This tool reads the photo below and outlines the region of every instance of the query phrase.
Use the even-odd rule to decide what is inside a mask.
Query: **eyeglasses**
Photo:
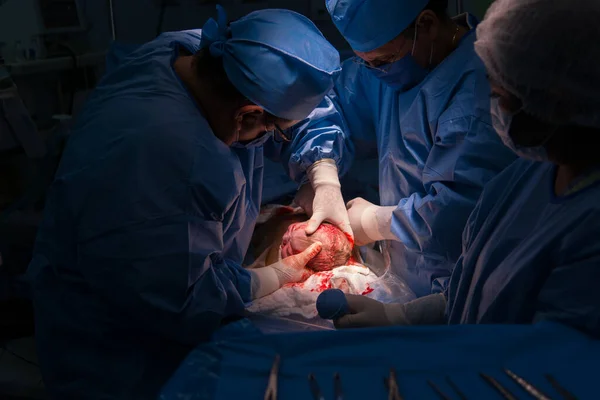
[[[401,53],[403,53],[402,49],[394,53],[388,60],[384,61],[380,61],[377,65],[373,65],[361,58],[357,56],[353,57],[352,60],[353,62],[372,70],[377,70],[382,72],[387,73],[391,67],[392,64],[402,58]]]
[[[383,64],[380,66],[374,66],[370,64],[361,58],[357,56],[353,57],[352,61],[357,64],[363,66],[368,69],[371,70],[376,70],[385,73],[387,73],[393,61],[385,64]]]
[[[289,142],[292,140],[292,134],[290,129],[286,129],[286,130],[282,129],[277,123],[274,123],[275,130],[274,131],[274,141],[278,143]]]

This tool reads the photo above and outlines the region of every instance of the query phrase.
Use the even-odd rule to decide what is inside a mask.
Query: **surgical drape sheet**
[[[564,326],[547,322],[536,325],[473,325],[426,327],[404,327],[273,335],[261,335],[254,333],[250,324],[246,320],[227,327],[212,344],[198,347],[187,358],[163,390],[160,399],[262,399],[275,353],[282,355],[279,377],[279,399],[286,400],[311,398],[307,377],[310,372],[314,373],[326,398],[333,398],[333,373],[340,372],[345,399],[384,399],[387,395],[381,379],[389,374],[389,367],[396,368],[400,390],[406,399],[439,399],[425,381],[430,379],[452,396],[451,388],[444,381],[448,375],[469,399],[493,399],[500,398],[477,374],[483,372],[493,376],[521,398],[528,398],[501,370],[506,366],[545,391],[553,398],[559,398],[542,375],[551,373],[561,384],[581,399],[595,398],[597,361],[600,357],[600,342]],[[232,335],[238,339],[227,340]]]

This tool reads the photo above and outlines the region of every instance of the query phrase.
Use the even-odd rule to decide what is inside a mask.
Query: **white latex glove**
[[[306,264],[312,260],[322,249],[322,244],[318,242],[314,243],[301,253],[285,258],[275,263],[265,267],[250,270],[251,278],[251,294],[253,299],[258,299],[274,292],[286,284],[290,283],[303,282],[314,272],[306,268]]]
[[[295,202],[304,209],[311,218],[308,222],[306,230],[306,235],[312,235],[324,221],[330,222],[344,232],[353,240],[354,237],[343,198],[341,192],[341,185],[339,180],[337,167],[334,160],[328,159],[325,159],[315,162],[306,172],[312,186],[305,185],[300,189]]]
[[[397,325],[431,325],[446,324],[445,317],[446,300],[444,294],[435,294],[423,297],[403,304],[385,304],[367,297],[358,295],[346,295],[350,313],[334,321],[334,325],[338,329],[371,327]]]
[[[377,206],[361,198],[356,198],[347,203],[349,221],[355,236],[355,244],[361,246],[381,240],[399,240],[391,233],[391,223],[393,212],[396,207],[394,206],[387,207]]]
[[[293,205],[300,207],[304,210],[309,217],[313,215],[313,204],[315,193],[310,183],[306,183],[300,187],[294,198]]]

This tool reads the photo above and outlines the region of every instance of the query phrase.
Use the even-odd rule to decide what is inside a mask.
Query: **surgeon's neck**
[[[579,165],[571,165],[559,164],[556,171],[554,186],[554,191],[557,196],[561,196],[567,193],[573,184],[586,173],[595,167],[600,167],[600,166],[595,163],[586,163]]]
[[[440,38],[442,38],[436,45],[434,51],[433,64],[438,65],[448,57],[459,45],[460,41],[469,30],[469,29],[457,23],[451,19],[448,23],[444,23],[441,27],[442,32],[440,34]]]
[[[231,123],[231,105],[224,102],[222,96],[216,92],[213,86],[202,77],[198,77],[194,72],[194,55],[184,54],[176,59],[173,66],[175,71],[184,83],[189,91],[192,95],[202,113],[208,122],[213,132],[219,139],[225,143],[230,139],[222,132],[229,132],[233,130],[225,128]]]

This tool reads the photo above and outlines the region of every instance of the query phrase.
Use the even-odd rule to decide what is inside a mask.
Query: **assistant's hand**
[[[285,284],[299,282],[306,280],[313,272],[305,267],[322,249],[322,244],[318,242],[314,243],[301,253],[288,257],[266,267],[253,269],[249,271],[251,275],[251,294],[253,299],[261,298],[279,289]]]
[[[309,270],[306,266],[314,257],[318,255],[322,248],[322,244],[319,242],[315,242],[301,253],[287,257],[276,263],[269,265],[277,271],[278,271],[278,275],[281,285],[292,283],[301,282],[307,279],[314,271]]]
[[[393,212],[396,207],[385,207],[377,206],[362,198],[356,198],[347,203],[349,221],[355,236],[355,244],[359,246],[365,245],[380,240],[388,239],[393,240],[397,238],[391,233],[391,221]]]
[[[370,327],[396,325],[437,325],[446,323],[445,317],[446,301],[444,294],[431,294],[403,304],[385,304],[364,296],[350,295],[346,295],[350,313],[334,321],[334,324],[337,329]]]
[[[386,305],[380,302],[362,295],[354,295],[346,294],[346,298],[348,303],[349,313],[338,319],[334,320],[334,324],[337,329],[372,327],[393,325],[386,313]]]
[[[339,180],[337,166],[333,160],[325,159],[317,162],[311,166],[307,172],[312,188],[314,194],[312,202],[312,207],[306,205],[307,201],[311,194],[308,188],[301,188],[300,191],[304,191],[298,198],[299,202],[304,204],[304,206],[300,204],[310,216],[306,230],[306,235],[312,235],[318,228],[322,222],[328,222],[336,226],[354,240],[354,235],[351,227],[346,208],[341,192],[341,186]]]

